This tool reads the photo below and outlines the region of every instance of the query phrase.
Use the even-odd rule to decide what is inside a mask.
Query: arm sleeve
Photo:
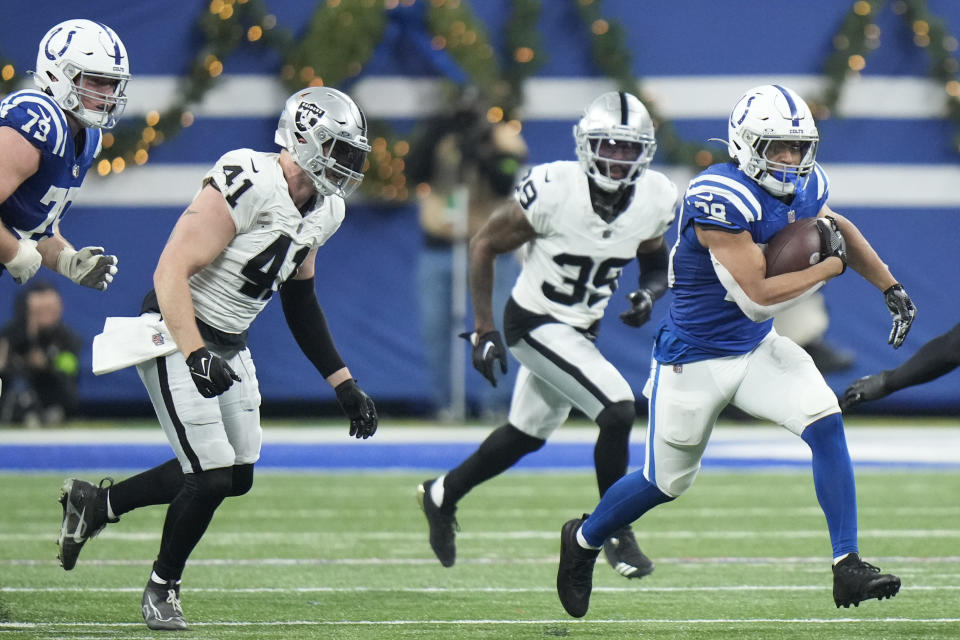
[[[313,278],[299,280],[289,279],[280,289],[281,302],[286,321],[300,348],[321,374],[325,378],[345,366],[335,346],[323,313],[316,296]]]
[[[960,324],[957,324],[949,331],[932,339],[920,347],[914,355],[898,367],[887,372],[885,383],[887,387],[891,392],[910,386],[921,384],[935,379],[947,373],[960,366]]]
[[[648,290],[655,301],[665,293],[667,287],[667,277],[669,257],[665,241],[658,249],[648,253],[638,253],[637,257],[640,274],[639,279],[639,287]]]

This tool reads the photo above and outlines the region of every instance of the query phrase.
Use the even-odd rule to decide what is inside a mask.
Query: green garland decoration
[[[702,145],[682,140],[671,123],[661,115],[653,100],[644,95],[639,81],[634,75],[632,69],[632,56],[626,44],[626,31],[619,22],[606,20],[603,16],[602,0],[573,0],[577,5],[581,18],[591,35],[593,61],[602,72],[616,81],[618,89],[641,97],[655,124],[659,150],[669,163],[684,165],[699,169],[704,168],[717,161],[715,156],[716,150]],[[721,157],[726,157],[725,150]]]
[[[306,32],[299,42],[286,53],[282,76],[288,91],[294,92],[306,85],[316,86],[320,85],[339,86],[345,81],[360,74],[364,65],[373,54],[382,37],[386,23],[386,12],[369,0],[337,0],[326,3],[313,14]]]
[[[824,61],[823,69],[828,83],[821,97],[809,101],[817,119],[829,118],[835,110],[847,80],[861,72],[866,66],[869,55],[880,46],[880,30],[874,19],[887,5],[887,0],[855,0],[833,39],[834,52]],[[955,150],[960,152],[960,82],[956,79],[960,64],[954,54],[958,47],[958,40],[948,32],[944,20],[929,11],[926,0],[894,0],[892,9],[912,31],[914,44],[924,49],[930,60],[929,76],[943,84],[948,117],[955,125],[953,144]]]
[[[280,76],[291,91],[309,84],[337,85],[360,74],[381,39],[389,10],[414,1],[430,1],[427,20],[434,46],[445,48],[471,79],[499,108],[490,111],[490,118],[512,118],[523,101],[523,84],[544,61],[538,28],[541,0],[514,0],[506,27],[506,51],[501,63],[491,47],[485,25],[474,14],[467,0],[328,0],[315,11],[305,35],[297,43],[288,31],[276,28],[276,18],[266,10],[264,0],[211,0],[197,22],[206,39],[180,83],[175,103],[162,113],[149,112],[143,123],[125,123],[104,137],[104,158],[96,165],[100,175],[123,170],[126,165],[147,163],[151,148],[176,135],[194,120],[188,107],[201,101],[223,70],[223,60],[240,45],[253,44],[280,52],[285,62]],[[642,96],[656,124],[659,147],[668,162],[701,168],[715,161],[715,151],[680,139],[671,123],[660,115],[653,100],[643,94],[642,87],[632,71],[632,58],[622,24],[604,19],[601,0],[573,0],[591,37],[592,56],[599,69],[615,81],[619,89]],[[809,101],[819,119],[832,116],[848,78],[863,69],[870,53],[880,45],[879,30],[873,19],[887,4],[887,0],[855,0],[833,39],[834,51],[823,63],[827,86],[822,96]],[[893,0],[893,9],[913,30],[915,43],[926,50],[931,62],[930,76],[944,84],[948,116],[958,129],[953,143],[960,152],[960,63],[956,60],[957,40],[947,30],[944,21],[930,12],[925,0]],[[409,149],[408,141],[395,135],[385,122],[370,121],[374,151],[362,190],[373,200],[406,201],[410,195],[403,174],[403,157]],[[13,91],[22,79],[10,61],[0,56],[0,96]]]

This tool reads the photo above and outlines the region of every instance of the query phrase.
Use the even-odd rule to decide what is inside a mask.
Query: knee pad
[[[596,418],[596,422],[602,431],[607,432],[624,432],[628,435],[631,430],[636,417],[636,410],[634,401],[630,400],[615,403],[605,408]]]
[[[232,466],[232,485],[229,496],[234,497],[244,495],[252,488],[254,477],[254,464],[240,464]]]
[[[185,474],[184,481],[184,489],[188,491],[201,500],[218,502],[231,495],[233,480],[233,467],[224,467],[196,473]]]

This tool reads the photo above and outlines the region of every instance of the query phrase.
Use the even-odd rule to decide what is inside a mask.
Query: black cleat
[[[57,541],[58,547],[58,558],[62,567],[68,571],[74,568],[80,551],[87,540],[96,536],[108,523],[106,500],[106,493],[113,483],[112,478],[103,478],[99,487],[83,480],[69,479],[64,483],[59,500],[63,508],[63,515],[60,533]]]
[[[427,520],[429,527],[429,541],[432,549],[438,559],[444,567],[452,567],[455,563],[456,557],[455,532],[459,530],[459,526],[455,517],[456,506],[448,513],[444,512],[439,505],[435,504],[430,495],[430,488],[437,479],[432,479],[424,482],[418,486],[418,500]]]
[[[587,614],[592,588],[592,574],[599,550],[586,549],[580,546],[576,538],[576,534],[587,515],[581,518],[569,520],[563,526],[561,532],[561,543],[557,582],[557,592],[562,605],[569,615],[579,618]]]
[[[180,585],[174,581],[169,581],[164,584],[159,584],[150,579],[148,582],[142,597],[142,614],[149,629],[174,631],[190,629],[184,618],[180,600]]]
[[[607,561],[618,573],[628,578],[641,578],[652,573],[655,565],[640,549],[632,530],[628,525],[614,532],[603,544],[603,548]]]
[[[833,592],[835,602],[837,607],[848,607],[852,604],[857,607],[861,601],[874,598],[880,600],[884,598],[890,598],[897,594],[901,585],[901,581],[897,576],[890,574],[881,574],[879,568],[861,560],[857,553],[851,553],[839,563],[833,566],[834,581]]]

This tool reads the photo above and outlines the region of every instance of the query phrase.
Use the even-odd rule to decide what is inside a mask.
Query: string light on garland
[[[238,47],[248,42],[275,50],[286,51],[291,48],[293,39],[286,31],[275,29],[277,19],[267,12],[262,0],[211,0],[198,22],[199,27],[206,37],[205,45],[191,63],[188,74],[183,80],[175,102],[162,112],[151,109],[140,123],[125,118],[114,131],[104,136],[103,148],[113,156],[98,163],[97,170],[100,175],[121,172],[132,163],[139,165],[148,162],[150,149],[177,135],[181,130],[193,124],[194,116],[189,110],[190,105],[201,102],[203,97],[225,70],[223,61]]]
[[[149,162],[150,150],[193,124],[194,116],[189,107],[199,102],[225,71],[224,62],[237,47],[251,44],[279,52],[285,58],[280,77],[291,92],[306,85],[340,85],[359,75],[382,39],[390,11],[413,8],[417,0],[329,0],[316,9],[304,36],[297,42],[284,29],[277,29],[276,16],[267,12],[263,0],[210,0],[197,25],[206,38],[181,83],[174,104],[162,111],[152,110],[139,121],[129,118],[103,137],[104,156],[96,167],[101,176],[122,171],[129,165]],[[435,48],[447,52],[496,109],[487,116],[521,130],[517,109],[522,103],[524,83],[544,61],[538,28],[541,0],[515,0],[505,24],[504,53],[499,57],[494,53],[485,25],[475,15],[469,3],[458,0],[430,0],[425,7],[427,31]],[[668,162],[702,168],[716,161],[713,150],[680,139],[671,124],[658,113],[655,102],[645,95],[632,70],[632,58],[621,23],[604,17],[601,0],[573,0],[590,35],[593,56],[599,69],[614,80],[618,87],[641,96],[655,120],[660,150]],[[844,83],[867,68],[869,55],[881,45],[882,32],[874,20],[888,0],[855,0],[833,40],[834,52],[823,64],[828,87],[819,99],[809,100],[817,118],[829,117],[840,97]],[[931,57],[930,75],[943,83],[948,115],[960,132],[960,82],[957,78],[957,39],[948,33],[943,21],[930,13],[924,0],[892,0],[892,9],[910,27],[914,43]],[[377,144],[361,189],[372,199],[403,202],[424,185],[407,185],[403,170],[410,143],[393,133],[387,122],[370,121],[370,132]],[[22,81],[12,63],[0,57],[0,96],[10,92]],[[953,143],[960,149],[960,134]]]
[[[846,81],[866,69],[868,54],[879,47],[881,31],[874,21],[879,12],[887,6],[887,0],[855,0],[833,39],[835,51],[824,61],[823,69],[828,84],[819,99],[808,100],[816,119],[829,118],[839,101]],[[948,32],[945,21],[929,11],[926,0],[893,0],[891,7],[893,12],[900,17],[913,35],[914,44],[925,51],[930,61],[929,76],[942,84],[946,100],[947,113],[955,128],[953,147],[960,152],[960,83],[957,78],[960,64],[954,55],[958,48],[958,40]]]
[[[599,69],[616,81],[618,89],[631,93],[641,98],[648,110],[656,127],[658,148],[667,162],[701,169],[717,161],[713,150],[702,145],[681,140],[671,123],[661,116],[654,101],[643,93],[641,86],[632,69],[632,56],[626,44],[625,30],[619,22],[612,22],[604,18],[601,0],[576,0],[581,18],[591,34],[593,60]]]

